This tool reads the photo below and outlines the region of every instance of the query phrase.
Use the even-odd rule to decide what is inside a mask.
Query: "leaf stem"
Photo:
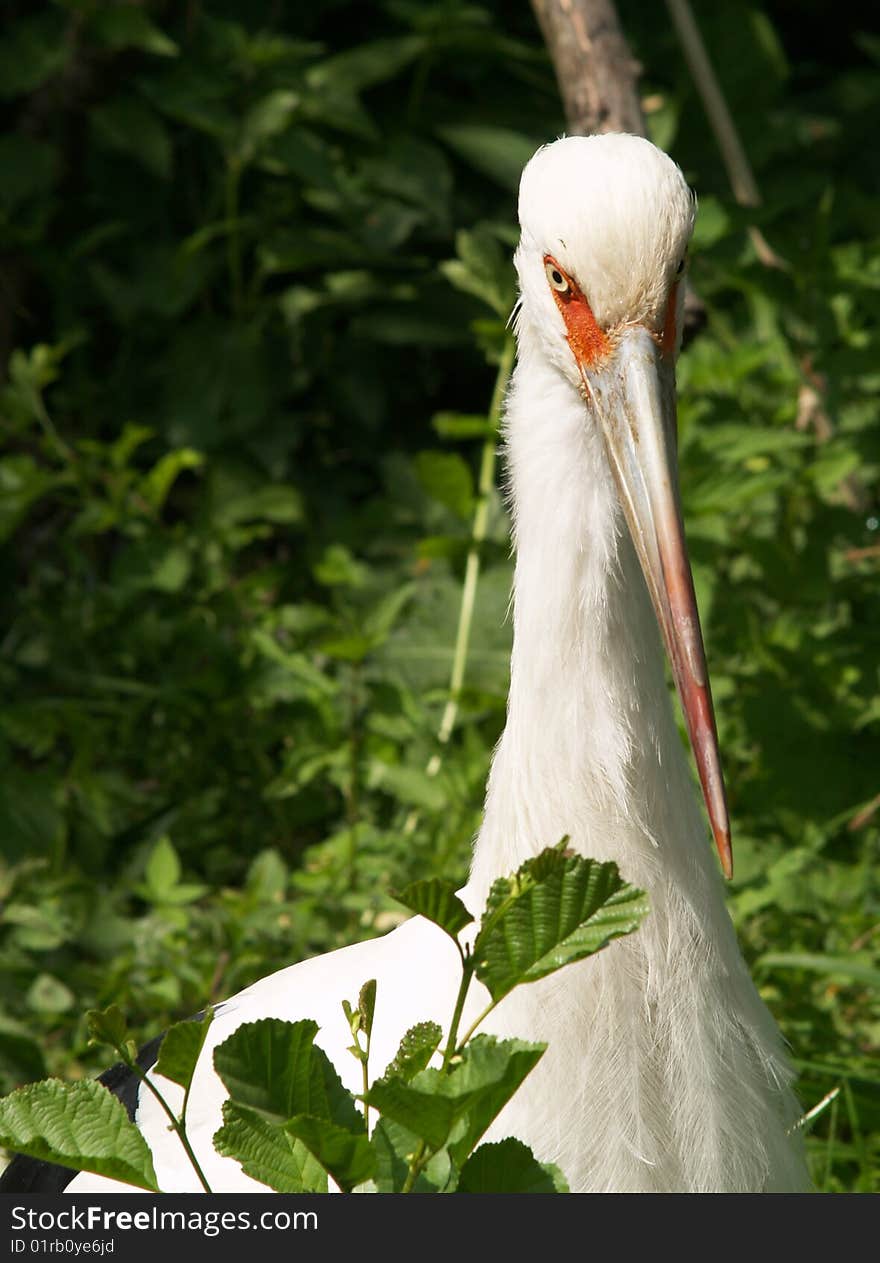
[[[495,1007],[498,1002],[493,1000],[487,1006],[478,1016],[467,1030],[461,1041],[462,1046],[469,1041],[478,1027]]]
[[[153,1095],[168,1118],[172,1129],[176,1133],[197,1176],[205,1192],[209,1194],[213,1192],[203,1172],[186,1134],[186,1130],[182,1120],[177,1118],[162,1094],[134,1059],[130,1057],[125,1049],[117,1048],[130,1068]],[[184,1113],[187,1105],[187,1093],[184,1100]]]
[[[467,994],[474,972],[474,964],[470,958],[463,958],[463,973],[456,1000],[441,1068],[444,1072],[448,1070],[452,1059],[458,1048],[457,1034]]]
[[[411,1193],[415,1183],[430,1156],[426,1153],[427,1145],[426,1140],[421,1140],[411,1160],[405,1181],[401,1189],[402,1193]]]
[[[365,1129],[369,1137],[369,1114],[370,1108],[366,1098],[367,1098],[369,1090],[369,1079],[368,1070],[371,1042],[371,1030],[366,1031],[366,1043],[362,1065],[362,1078],[364,1098],[364,1115]]]

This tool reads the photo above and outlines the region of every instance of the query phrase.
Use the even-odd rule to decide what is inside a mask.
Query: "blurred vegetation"
[[[401,914],[386,892],[416,877],[464,875],[493,744],[503,726],[509,643],[507,517],[493,497],[457,726],[436,774],[428,774],[447,692],[482,449],[512,291],[516,182],[525,157],[564,128],[552,70],[526,3],[341,3],[11,0],[0,39],[0,534],[2,625],[0,732],[0,1090],[50,1071],[76,1077],[98,1069],[82,1023],[85,1010],[117,1001],[144,1035],[297,959],[388,928]],[[819,0],[702,6],[698,16],[764,194],[757,212],[738,209],[663,8],[620,0],[621,19],[640,60],[652,138],[674,154],[701,195],[691,274],[710,323],[680,362],[682,483],[731,798],[738,869],[729,901],[754,973],[795,1052],[805,1110],[835,1092],[809,1128],[814,1175],[821,1189],[866,1191],[880,1187],[880,882],[880,534],[877,328],[880,306],[876,113],[880,103],[880,38],[844,20],[829,28]],[[757,223],[785,266],[769,269],[756,257],[748,226]]]

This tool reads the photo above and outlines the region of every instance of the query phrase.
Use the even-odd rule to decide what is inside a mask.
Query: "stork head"
[[[672,667],[722,867],[727,877],[733,872],[729,824],[706,661],[683,528],[677,474],[674,363],[680,346],[687,247],[693,226],[696,201],[677,165],[648,141],[628,134],[565,138],[539,150],[523,171],[519,205],[522,234],[516,257],[524,312],[548,359],[579,391],[585,400],[585,423],[598,426]]]

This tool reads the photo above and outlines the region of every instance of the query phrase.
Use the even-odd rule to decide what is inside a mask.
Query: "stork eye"
[[[571,285],[569,280],[556,263],[548,259],[545,263],[545,273],[552,288],[561,294],[565,294],[570,291]]]

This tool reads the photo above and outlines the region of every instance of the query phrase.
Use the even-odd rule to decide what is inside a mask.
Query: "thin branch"
[[[570,133],[624,132],[645,135],[645,125],[638,89],[641,66],[633,57],[624,36],[612,0],[532,0],[532,6],[552,59]]]
[[[667,5],[693,79],[701,98],[724,163],[735,199],[740,205],[755,207],[761,204],[762,198],[737,130],[690,7],[689,0],[667,0]]]
[[[667,5],[693,79],[701,99],[724,164],[735,200],[744,207],[756,207],[762,204],[762,197],[740,137],[691,9],[689,0],[667,0]],[[768,243],[760,228],[753,224],[749,226],[748,233],[759,261],[766,267],[789,270],[790,266]]]

